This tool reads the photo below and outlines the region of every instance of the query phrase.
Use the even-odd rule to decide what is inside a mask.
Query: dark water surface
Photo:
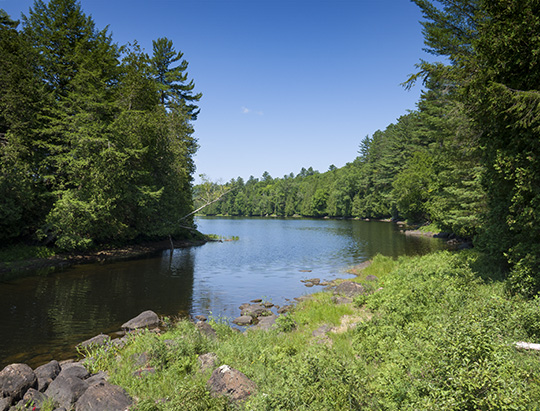
[[[238,305],[255,298],[263,298],[279,305],[294,297],[321,289],[317,287],[307,288],[299,280],[309,278],[333,279],[347,276],[345,270],[370,258],[378,253],[389,256],[422,254],[446,247],[440,240],[405,236],[392,223],[341,220],[200,218],[196,221],[201,232],[226,236],[238,236],[240,240],[207,244],[203,246],[162,252],[157,256],[122,262],[83,265],[44,275],[35,275],[0,283],[0,369],[12,362],[24,362],[34,367],[52,359],[63,359],[73,357],[76,344],[101,332],[112,333],[120,329],[121,324],[145,310],[151,309],[159,314],[173,317],[200,314],[231,318],[239,315]]]

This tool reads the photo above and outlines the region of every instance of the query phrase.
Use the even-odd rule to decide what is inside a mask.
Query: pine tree
[[[193,94],[193,90],[195,86],[193,79],[188,82],[188,74],[186,71],[188,67],[188,62],[182,59],[184,53],[180,52],[176,52],[172,41],[166,38],[159,38],[153,41],[153,55],[151,61],[151,65],[154,77],[158,85],[159,89],[161,104],[168,107],[172,104],[182,104],[186,106],[186,111],[195,121],[200,111],[194,103],[199,101],[202,96],[202,93]],[[179,61],[179,66],[174,67],[172,66]]]

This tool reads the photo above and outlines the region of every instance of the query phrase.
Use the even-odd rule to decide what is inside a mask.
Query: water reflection
[[[373,257],[377,253],[396,257],[403,254],[422,254],[445,246],[440,241],[424,238],[407,237],[399,233],[393,224],[385,223],[339,220],[267,219],[205,219],[197,219],[201,231],[226,236],[239,236],[239,241],[212,243],[199,247],[164,252],[149,258],[106,264],[95,264],[72,267],[60,272],[0,282],[0,367],[12,362],[24,362],[36,366],[52,359],[61,359],[73,356],[76,344],[101,332],[110,333],[118,330],[121,324],[145,310],[151,309],[161,315],[173,316],[195,314],[231,317],[238,316],[238,305],[254,298],[264,298],[280,305],[293,297],[318,290],[306,288],[300,280],[315,277],[328,280],[345,276],[344,269]]]

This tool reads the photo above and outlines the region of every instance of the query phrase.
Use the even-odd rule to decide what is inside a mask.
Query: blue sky
[[[213,180],[228,181],[239,176],[246,179],[251,175],[259,178],[266,170],[275,178],[310,167],[323,172],[332,164],[341,167],[355,158],[362,138],[384,128],[409,110],[414,110],[420,94],[419,85],[407,92],[400,84],[408,78],[421,58],[430,60],[430,56],[422,50],[421,14],[417,6],[406,0],[81,0],[83,10],[92,16],[99,30],[108,25],[115,42],[122,44],[136,40],[150,54],[153,39],[168,37],[189,63],[188,71],[196,86],[195,91],[204,93],[200,103],[201,112],[194,126],[200,147],[195,159],[198,174],[204,173]],[[0,6],[16,20],[32,6],[33,0],[0,0]]]

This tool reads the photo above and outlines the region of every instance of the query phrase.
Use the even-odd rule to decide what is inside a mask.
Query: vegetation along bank
[[[352,281],[363,285],[353,298],[347,292],[351,287],[330,289],[304,299],[287,313],[280,315],[270,329],[248,329],[241,333],[217,317],[197,324],[183,320],[158,333],[149,331],[130,334],[121,345],[108,340],[104,345],[87,346],[82,363],[90,375],[94,375],[124,389],[132,410],[211,409],[341,409],[423,409],[430,410],[483,409],[519,410],[536,409],[540,403],[540,360],[538,351],[520,349],[516,343],[536,341],[540,338],[540,313],[538,300],[507,294],[499,267],[488,265],[485,256],[472,249],[455,253],[441,252],[421,257],[402,257],[397,260],[380,256],[375,257],[372,264],[356,271],[358,276]],[[41,410],[53,410],[55,405],[49,400]],[[233,376],[237,384],[233,386],[226,376]]]

